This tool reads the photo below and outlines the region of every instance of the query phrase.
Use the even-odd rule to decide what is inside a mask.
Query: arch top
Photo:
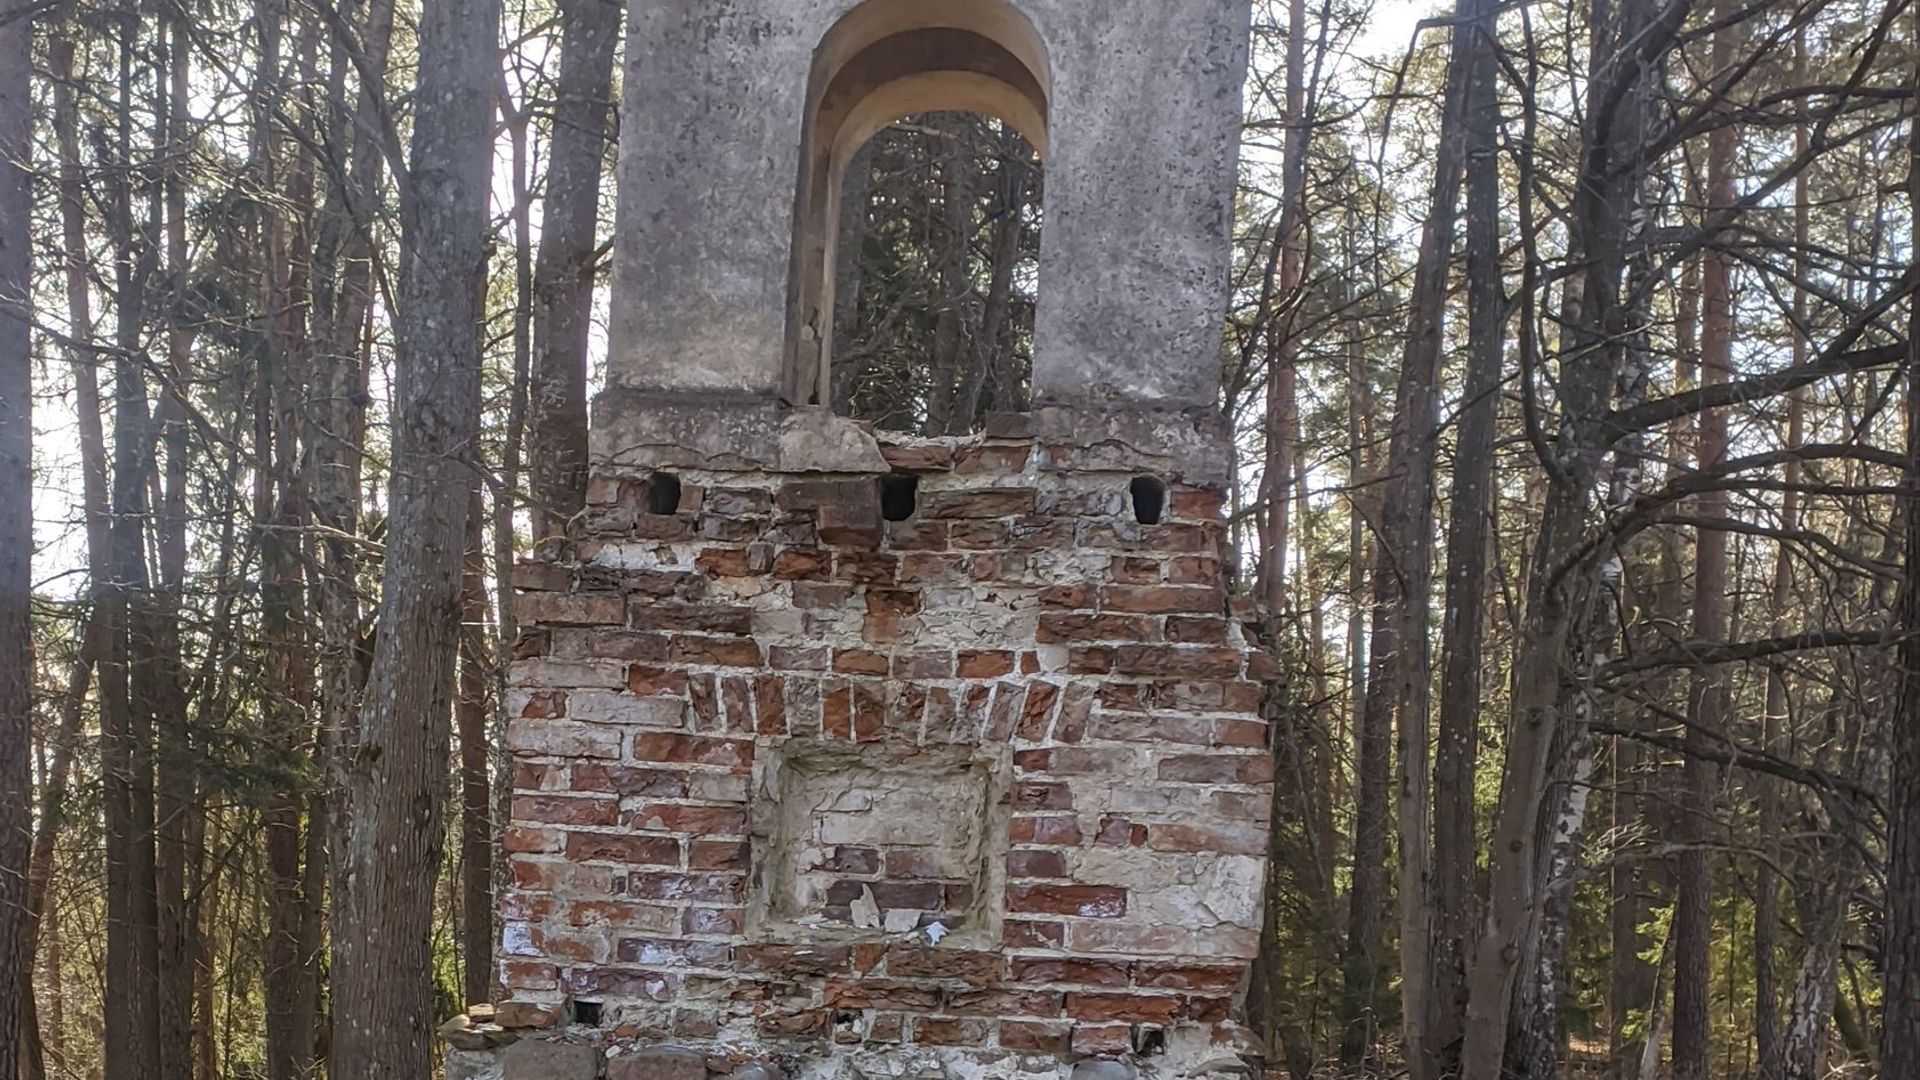
[[[1012,0],[865,0],[841,16],[825,33],[814,53],[812,85],[824,89],[833,76],[867,49],[887,39],[916,31],[935,30],[962,31],[992,43],[1019,61],[1034,80],[1043,98],[1051,92],[1052,70],[1045,41],[1032,21]]]

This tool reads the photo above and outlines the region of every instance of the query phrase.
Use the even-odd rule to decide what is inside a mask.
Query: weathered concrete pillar
[[[1247,0],[655,0],[631,5],[620,160],[609,387],[596,406],[594,448],[601,462],[642,467],[694,457],[777,464],[766,444],[782,419],[780,405],[818,405],[831,350],[831,215],[844,161],[878,128],[908,113],[956,107],[999,114],[1044,149],[1047,173],[1033,380],[1036,404],[1160,411],[1204,410],[1217,399],[1239,119],[1249,17]]]

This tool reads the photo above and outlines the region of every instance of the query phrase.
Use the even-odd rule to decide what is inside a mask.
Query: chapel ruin
[[[594,1080],[1217,1077],[1250,1076],[1258,1049],[1237,1020],[1258,938],[1272,775],[1261,708],[1265,657],[1249,649],[1228,604],[1223,565],[1229,437],[1216,405],[1250,0],[651,0],[630,4],[608,387],[594,405],[589,509],[517,571],[519,641],[508,680],[513,798],[497,960],[509,1001],[464,1020],[449,1080]],[[900,117],[951,108],[999,117],[1040,150],[1047,168],[1030,412],[996,416],[980,437],[925,439],[878,434],[826,405],[839,175],[860,144]]]

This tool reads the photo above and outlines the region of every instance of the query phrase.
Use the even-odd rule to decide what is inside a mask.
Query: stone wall
[[[588,512],[515,575],[522,628],[508,686],[513,792],[499,962],[511,1005],[454,1023],[456,1075],[695,1077],[745,1064],[803,1077],[1059,1077],[1088,1059],[1163,1076],[1231,1074],[1250,1045],[1234,1017],[1257,939],[1271,781],[1259,654],[1247,651],[1222,585],[1223,508],[1219,485],[1148,475],[1107,444],[1084,449],[1030,437],[872,443],[887,473],[677,470],[596,478]],[[574,1054],[575,1072],[555,1071],[551,1054]]]

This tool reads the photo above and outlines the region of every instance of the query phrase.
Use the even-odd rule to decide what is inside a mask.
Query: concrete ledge
[[[883,474],[894,470],[889,458],[869,424],[836,415],[822,406],[791,407],[767,396],[740,393],[664,392],[611,387],[595,400],[590,447],[595,475],[636,476],[663,469],[792,474]],[[1152,473],[1171,483],[1223,488],[1232,480],[1232,443],[1224,419],[1212,408],[1182,410],[1055,403],[1041,405],[1030,413],[1003,413],[990,417],[985,437],[994,440],[1032,441],[1046,448],[1039,467],[1050,472]],[[974,439],[921,440],[909,436],[885,435],[889,447],[919,444],[961,445]]]

